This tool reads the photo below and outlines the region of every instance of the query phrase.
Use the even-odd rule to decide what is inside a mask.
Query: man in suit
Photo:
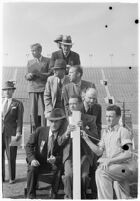
[[[70,97],[74,95],[81,96],[83,99],[83,97],[85,94],[87,88],[91,87],[95,88],[95,84],[84,80],[82,80],[83,70],[81,66],[77,65],[75,66],[71,66],[69,70],[69,75],[70,83],[63,87],[62,95],[64,100],[64,103],[66,114],[68,114],[69,106],[68,108],[69,98]]]
[[[68,83],[69,83],[69,77],[65,75],[66,69],[66,64],[65,60],[61,59],[57,59],[59,60],[56,60],[53,69],[54,75],[49,77],[46,84],[44,94],[45,112],[45,118],[51,112],[53,108],[64,108],[64,105],[62,101],[62,87]]]
[[[99,139],[101,138],[101,134],[102,120],[102,110],[101,105],[97,103],[97,89],[93,88],[88,88],[86,91],[83,102],[84,106],[84,112],[85,114],[94,115],[96,119],[96,124],[98,132]]]
[[[70,136],[70,133],[76,129],[74,125],[71,125],[70,122],[65,133],[61,135],[58,136],[58,144],[63,147],[63,154],[64,174],[63,178],[65,198],[68,199],[72,199],[73,190],[72,189],[72,183],[73,185],[72,179],[73,175],[72,168],[72,140]],[[81,137],[81,190],[82,196],[81,194],[82,199],[86,199],[86,189],[88,188],[89,182],[89,169],[91,165],[92,167],[94,156],[89,148],[85,143],[83,139]],[[78,122],[78,126],[81,128],[81,132],[86,132],[91,137],[99,139],[98,138],[98,136],[96,127],[95,123],[95,119],[93,116],[81,113],[81,121]],[[83,105],[82,100],[80,96],[74,96],[70,97],[69,102],[69,107],[71,112],[76,111],[81,111],[82,113]]]
[[[101,105],[97,103],[97,90],[94,88],[88,88],[86,91],[83,102],[84,107],[83,108],[84,113],[86,114],[93,115],[95,117],[96,121],[95,121],[97,129],[98,135],[99,140],[101,137],[101,132],[102,122],[102,118],[101,120],[102,114]],[[90,185],[92,190],[92,195],[95,200],[97,197],[97,189],[95,179],[95,172],[97,168],[97,156],[95,156],[93,161],[93,165],[90,169],[90,173],[91,177]]]
[[[50,127],[40,127],[35,130],[34,134],[31,135],[27,143],[26,148],[26,152],[28,165],[27,178],[27,197],[31,199],[35,198],[36,196],[36,186],[39,173],[45,173],[49,172],[53,170],[54,172],[54,177],[52,183],[52,187],[54,195],[57,193],[58,185],[58,180],[60,179],[57,174],[58,172],[62,167],[62,150],[58,144],[57,139],[59,134],[65,132],[66,126],[67,126],[67,122],[64,111],[60,108],[56,108],[52,110],[47,119],[50,121]]]
[[[60,50],[63,48],[61,48],[61,44],[63,37],[63,35],[59,35],[59,37],[58,35],[54,41],[57,45]]]
[[[8,161],[9,177],[9,183],[11,184],[15,183],[16,171],[16,162],[17,150],[17,146],[10,146],[12,136],[15,136],[15,140],[17,141],[20,140],[22,134],[23,118],[23,114],[24,110],[22,102],[13,98],[13,95],[16,88],[15,87],[13,82],[9,81],[7,81],[6,83],[5,81],[3,88],[2,87],[4,98],[4,100],[2,106],[2,175],[3,183],[5,180],[5,150],[6,152]]]
[[[45,122],[44,111],[45,108],[44,103],[44,92],[45,86],[47,79],[50,75],[49,68],[49,58],[47,58],[41,55],[42,50],[42,46],[40,44],[36,43],[36,44],[31,45],[31,51],[34,58],[34,59],[28,61],[27,68],[27,73],[25,76],[28,82],[28,88],[30,104],[30,114],[31,130],[34,131],[39,125],[39,120],[38,116],[39,112],[38,110],[40,109],[41,119],[41,125],[44,126],[45,126]],[[37,106],[39,105],[40,107]]]
[[[66,61],[67,67],[68,68],[70,67],[68,66],[76,65],[80,65],[80,58],[79,54],[78,54],[75,52],[71,51],[72,46],[73,44],[71,38],[71,36],[66,36],[68,35],[64,36],[63,37],[62,42],[60,42],[61,46],[62,49],[58,51],[52,53],[52,54],[49,67],[51,69],[54,65],[56,59],[64,59]],[[68,72],[68,69],[67,70]]]

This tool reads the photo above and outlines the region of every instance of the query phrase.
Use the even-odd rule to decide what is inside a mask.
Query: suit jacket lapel
[[[5,118],[10,111],[14,104],[14,100],[12,98],[11,104],[10,104],[6,113],[5,116]]]
[[[53,80],[52,93],[52,99],[53,107],[55,105],[56,101],[57,94],[58,84],[58,78],[56,77],[55,76]]]

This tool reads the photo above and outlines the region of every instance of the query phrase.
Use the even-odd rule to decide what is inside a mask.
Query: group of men
[[[38,177],[41,172],[45,172],[54,171],[54,176],[52,184],[53,194],[53,198],[56,198],[58,187],[58,181],[61,175],[64,186],[65,199],[73,199],[73,178],[72,143],[71,132],[75,131],[76,127],[69,122],[70,117],[74,111],[81,111],[81,119],[76,126],[80,126],[81,144],[81,198],[86,200],[86,192],[91,182],[92,192],[96,193],[96,187],[98,199],[113,199],[113,183],[115,186],[115,190],[117,198],[129,198],[129,183],[127,179],[128,175],[133,173],[129,168],[129,162],[132,157],[131,151],[132,147],[132,136],[127,130],[119,125],[119,120],[121,116],[121,111],[119,107],[115,105],[107,106],[106,117],[108,127],[101,136],[102,123],[101,112],[102,114],[101,106],[98,102],[97,91],[95,84],[82,79],[83,70],[80,64],[80,59],[79,55],[71,50],[72,44],[71,36],[61,36],[55,40],[59,45],[60,50],[53,53],[51,59],[46,58],[41,55],[42,47],[39,43],[31,45],[31,51],[34,58],[28,62],[27,71],[25,76],[28,81],[28,88],[30,103],[30,110],[31,134],[26,146],[26,153],[28,166],[27,175],[27,197],[31,199],[36,198],[36,188]],[[16,122],[15,129],[12,134],[8,129],[11,122],[6,123],[6,117],[4,113],[6,99],[3,105],[3,146],[5,146],[8,158],[8,164],[12,160],[7,151],[11,152],[11,148],[10,143],[12,135],[16,135],[17,139],[21,136],[22,125],[20,121],[23,117],[23,106],[21,102],[17,101],[13,109],[10,114],[16,117],[11,116],[11,119]],[[15,87],[8,81],[3,89],[4,93],[11,91],[12,97]],[[38,115],[40,108],[41,120],[41,128],[40,125]],[[11,184],[15,182],[15,174],[12,179],[10,175]],[[4,180],[4,153],[3,155],[3,182]],[[128,146],[128,149],[123,149],[124,144]],[[57,174],[60,169],[62,174]],[[20,112],[21,117],[17,117]],[[99,160],[97,156],[102,156]],[[98,162],[99,166],[97,167]]]

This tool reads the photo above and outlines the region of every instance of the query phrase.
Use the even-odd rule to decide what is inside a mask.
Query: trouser
[[[33,130],[39,126],[45,126],[46,124],[44,113],[45,108],[44,101],[44,92],[39,92],[37,93],[31,92],[29,93],[30,105],[30,119],[32,130],[35,131]],[[40,108],[41,118],[41,125],[39,125],[38,112]]]
[[[131,171],[128,169],[127,165],[123,164],[113,164],[115,165],[110,165],[108,170],[102,170],[100,167],[100,165],[96,171],[96,180],[98,195],[98,199],[113,199],[113,188],[114,188],[116,195],[117,199],[126,199],[130,198],[129,183],[127,179],[131,175]]]
[[[71,159],[67,159],[64,164],[64,175],[62,179],[63,179],[64,187],[65,198],[67,198],[72,199],[73,195],[73,178],[72,165],[72,161]],[[86,198],[86,189],[88,188],[89,184],[89,172],[90,164],[88,158],[84,155],[83,157],[82,155],[81,162],[81,196],[83,199]]]
[[[6,136],[4,132],[2,135],[2,178],[4,182],[5,178],[5,150],[6,152],[8,162],[9,178],[9,180],[14,180],[16,176],[16,162],[17,150],[17,146],[9,146],[9,145],[11,141],[11,136]]]
[[[48,173],[52,171],[52,165],[49,163],[45,163],[47,164],[41,164],[40,166],[36,167],[29,165],[28,164],[27,177],[27,197],[30,198],[35,198],[36,196],[36,187],[38,179],[39,174],[44,173]],[[56,173],[58,173],[58,169],[54,170],[56,171],[53,170],[54,174],[54,176],[53,176],[51,184],[52,184],[52,189],[54,193],[57,193],[59,182],[57,181],[61,178],[57,178],[61,176]]]

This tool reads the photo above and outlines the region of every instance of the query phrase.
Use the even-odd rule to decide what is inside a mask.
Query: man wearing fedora
[[[2,104],[2,177],[3,183],[5,180],[5,150],[6,152],[8,161],[9,177],[9,183],[11,184],[15,183],[16,171],[16,162],[17,150],[17,146],[10,146],[12,136],[15,136],[15,140],[18,141],[21,137],[22,133],[23,119],[23,114],[24,110],[22,102],[21,102],[12,97],[16,88],[15,87],[13,82],[9,81],[7,81],[6,83],[5,81],[3,88],[2,87],[3,92],[4,100]]]
[[[57,46],[61,51],[62,47],[61,49],[61,44],[63,37],[63,35],[58,35],[54,41],[57,45]]]
[[[44,107],[44,100],[43,98],[45,86],[47,79],[50,75],[49,68],[49,63],[50,59],[41,55],[42,50],[42,46],[38,43],[31,45],[31,51],[34,58],[33,59],[28,61],[27,68],[27,72],[25,76],[28,82],[28,87],[30,106],[30,114],[31,130],[33,131],[39,126],[40,126],[38,115],[40,112],[41,116],[41,125],[44,126],[45,126]]]
[[[72,37],[67,35],[63,36],[62,42],[59,43],[61,43],[61,47],[62,49],[57,51],[53,53],[52,54],[49,67],[51,70],[54,65],[56,59],[64,59],[66,62],[67,67],[70,66],[75,65],[79,65],[80,63],[80,57],[78,53],[71,51],[72,46],[73,44],[71,38]]]
[[[57,59],[55,62],[53,69],[54,75],[49,77],[46,84],[44,94],[45,112],[45,118],[51,112],[53,108],[64,108],[64,105],[62,99],[62,90],[63,86],[69,83],[69,78],[66,74],[65,76],[66,68],[66,64],[65,60],[61,59]]]
[[[36,186],[39,173],[45,173],[49,172],[53,170],[54,174],[54,177],[52,183],[53,197],[57,193],[59,180],[61,176],[57,174],[59,169],[60,171],[62,167],[62,150],[60,146],[58,145],[57,138],[59,134],[65,132],[67,125],[67,121],[65,115],[64,110],[60,108],[56,108],[51,111],[51,112],[47,118],[50,122],[50,127],[39,127],[35,130],[34,134],[31,135],[27,143],[26,148],[26,152],[28,165],[27,178],[27,197],[31,199],[32,197],[32,199],[36,197]]]

